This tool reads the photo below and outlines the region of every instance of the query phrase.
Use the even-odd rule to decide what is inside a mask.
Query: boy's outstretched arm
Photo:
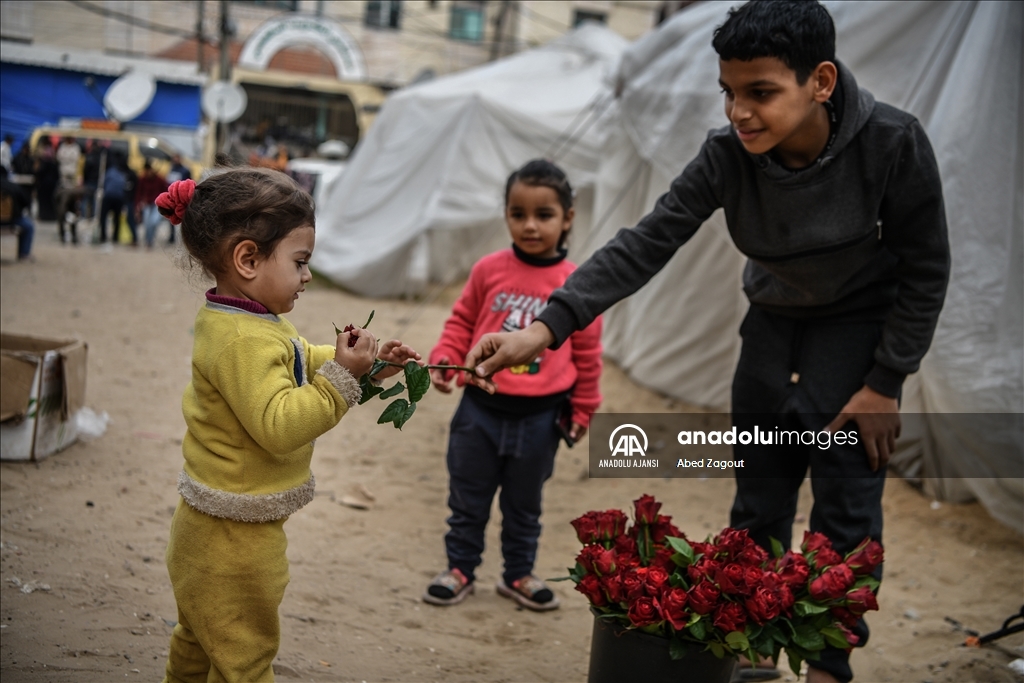
[[[555,337],[551,330],[542,322],[534,321],[527,328],[513,332],[497,333],[490,333],[483,336],[466,357],[466,365],[476,369],[475,375],[467,373],[466,381],[492,394],[495,390],[495,383],[489,378],[501,369],[530,362],[555,341]]]

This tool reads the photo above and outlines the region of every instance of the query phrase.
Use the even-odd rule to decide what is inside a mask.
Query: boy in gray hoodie
[[[551,295],[548,306],[526,330],[484,336],[465,361],[477,370],[476,384],[493,391],[489,378],[496,370],[532,360],[542,348],[556,347],[616,302],[634,293],[656,274],[717,208],[723,208],[734,244],[748,257],[742,284],[751,306],[741,326],[742,350],[731,390],[735,426],[836,431],[856,426],[860,438],[853,445],[735,445],[736,455],[752,465],[739,474],[730,520],[767,549],[773,536],[790,548],[799,487],[810,467],[814,500],[810,529],[825,534],[842,555],[867,537],[881,541],[884,472],[900,430],[898,401],[905,376],[916,371],[930,344],[945,295],[949,271],[949,250],[940,178],[928,137],[915,117],[876,100],[835,57],[835,29],[828,11],[816,2],[754,0],[732,11],[713,38],[729,125],[709,132],[703,147],[636,227],[622,230]],[[810,662],[809,683],[852,680],[847,651],[829,647],[818,661]],[[869,633],[862,619],[853,630],[862,647]]]

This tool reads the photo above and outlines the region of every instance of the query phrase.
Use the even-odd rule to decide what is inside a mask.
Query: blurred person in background
[[[172,163],[171,168],[167,176],[167,180],[168,184],[181,180],[191,179],[191,174],[188,168],[183,165],[179,154],[174,154],[171,160]]]
[[[82,152],[77,142],[72,136],[66,136],[62,141],[57,150],[56,157],[58,163],[60,175],[60,184],[55,198],[57,219],[61,242],[67,243],[69,228],[71,243],[77,243],[77,234],[78,206],[82,198],[82,194],[79,179],[79,168],[81,164]]]
[[[60,178],[60,183],[62,188],[75,188],[79,183],[79,165],[82,154],[79,145],[73,137],[68,136],[63,139],[56,152],[56,158],[59,166]]]
[[[3,222],[13,224],[19,228],[18,236],[18,253],[17,258],[19,262],[32,261],[31,248],[34,235],[34,225],[28,213],[31,205],[31,196],[25,192],[23,188],[9,180],[8,168],[0,166],[0,204],[3,214]]]
[[[42,137],[39,141],[35,163],[35,181],[37,205],[37,215],[39,220],[53,221],[57,219],[55,199],[56,190],[60,181],[60,172],[52,142],[49,137]]]
[[[142,174],[138,180],[135,193],[135,200],[145,232],[145,241],[147,249],[152,249],[158,227],[164,220],[154,202],[157,197],[168,189],[169,183],[152,168],[151,164],[147,159]],[[175,231],[173,225],[166,223],[170,228],[170,236],[167,244],[173,244],[175,240]]]
[[[34,178],[35,168],[35,163],[30,152],[29,144],[26,140],[19,149],[18,153],[14,157],[11,163],[11,174],[19,177],[10,179],[17,183],[31,200],[35,189],[35,182]]]
[[[120,224],[121,213],[125,208],[126,202],[129,198],[126,192],[126,186],[129,182],[125,172],[126,164],[118,155],[112,154],[108,160],[108,166],[103,177],[103,195],[100,209],[99,222],[99,244],[107,242],[107,219],[113,213],[113,220],[110,239],[111,243],[117,243]],[[134,221],[128,224],[132,234],[132,245],[137,245],[137,238],[133,227]]]
[[[96,214],[95,197],[99,182],[100,165],[102,160],[103,150],[98,141],[90,139],[86,141],[86,149],[83,170],[83,193],[80,214],[83,218],[93,218]]]

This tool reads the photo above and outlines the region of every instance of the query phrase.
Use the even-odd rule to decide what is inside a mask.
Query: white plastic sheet
[[[405,296],[419,294],[428,282],[462,277],[479,257],[511,242],[502,220],[504,183],[510,172],[532,158],[556,155],[582,198],[588,195],[602,142],[595,116],[613,100],[607,83],[627,42],[612,31],[599,25],[586,25],[547,45],[488,65],[407,88],[389,97],[369,134],[356,150],[344,175],[330,190],[319,210],[317,247],[311,266],[345,288],[370,296]],[[578,211],[574,239],[584,239],[588,209],[584,200]]]

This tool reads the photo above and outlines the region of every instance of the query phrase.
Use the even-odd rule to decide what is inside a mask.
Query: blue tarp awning
[[[93,75],[83,72],[4,62],[0,62],[0,135],[12,134],[15,138],[15,150],[28,138],[35,127],[47,124],[57,124],[62,117],[106,119],[101,102],[106,91],[116,79],[109,75]],[[191,128],[199,127],[201,114],[200,102],[201,90],[200,85],[162,82],[158,78],[156,92],[148,108],[132,122]],[[86,86],[85,81],[90,76],[95,82],[91,88]]]

